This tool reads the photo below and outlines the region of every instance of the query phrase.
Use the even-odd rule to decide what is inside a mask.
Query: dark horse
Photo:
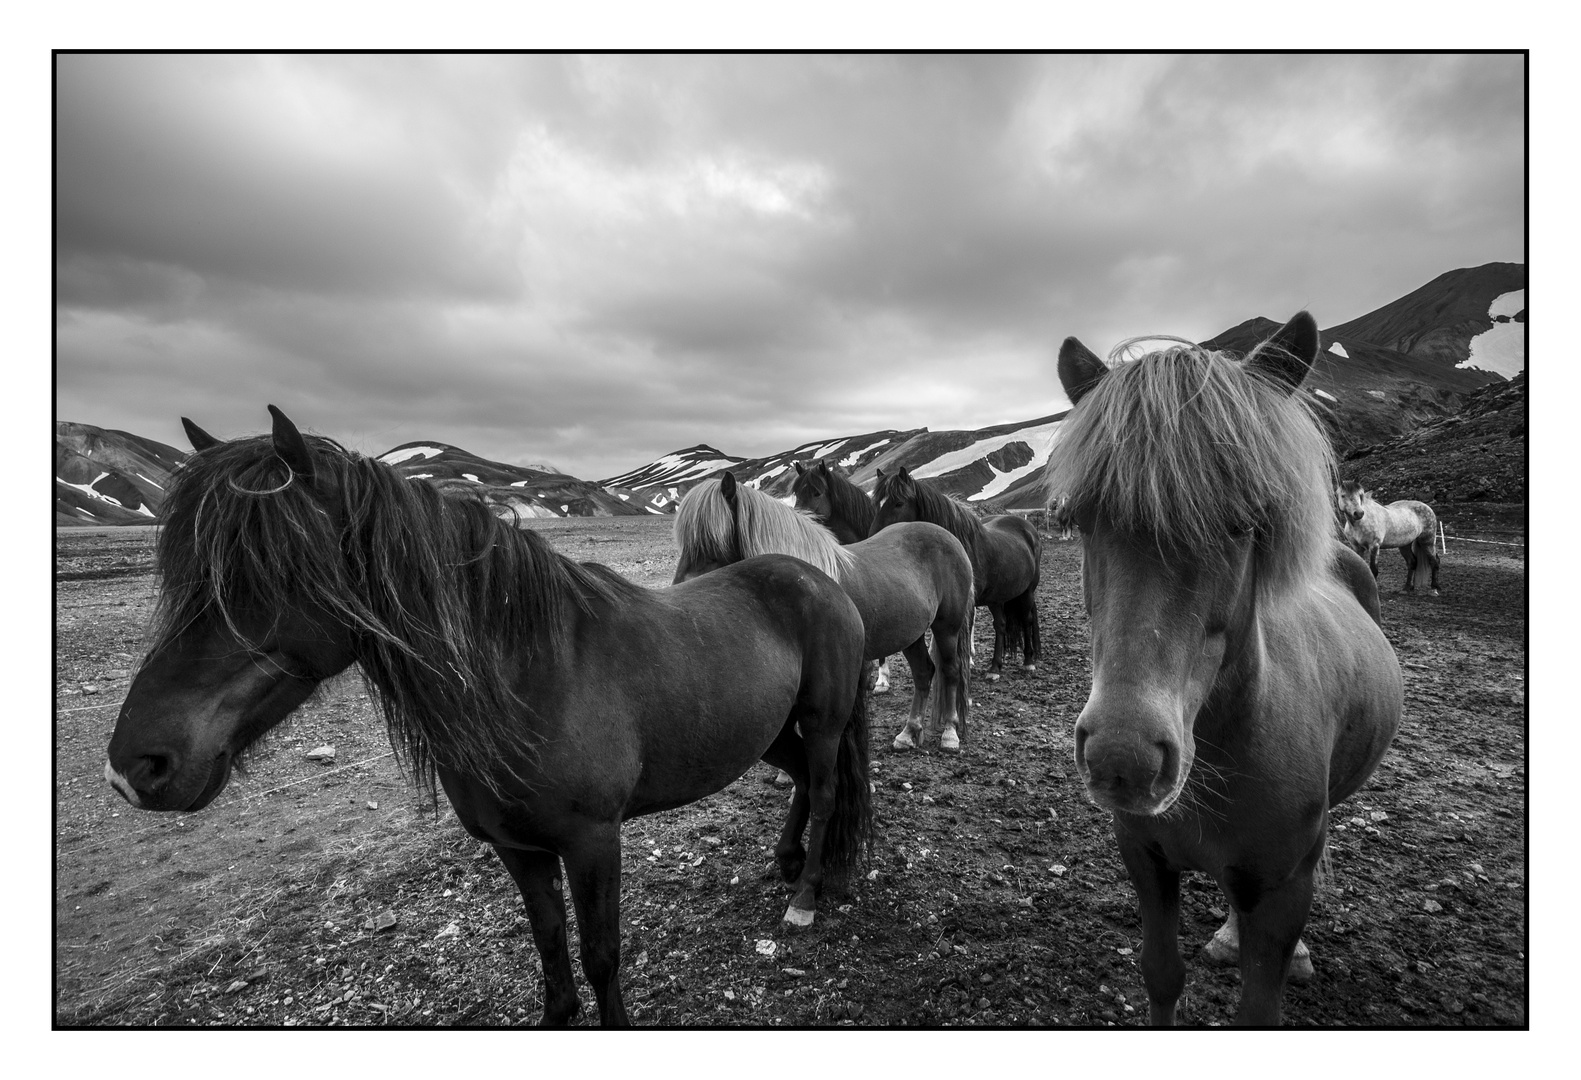
[[[1026,519],[1011,514],[980,518],[954,499],[909,475],[905,467],[887,476],[879,469],[873,498],[876,508],[869,535],[901,521],[927,521],[945,528],[961,540],[971,558],[977,590],[976,606],[988,606],[994,627],[994,648],[985,680],[999,680],[1006,652],[1014,647],[1017,637],[1021,638],[1024,669],[1034,670],[1041,653],[1036,601],[1041,565],[1041,536]]]
[[[1358,790],[1375,769],[1399,725],[1403,690],[1396,656],[1376,623],[1378,592],[1364,563],[1334,540],[1329,490],[1332,449],[1302,396],[1295,393],[1319,351],[1316,323],[1303,311],[1242,363],[1186,342],[1110,369],[1072,337],[1059,350],[1059,377],[1074,407],[1050,462],[1049,489],[1075,519],[1084,539],[1083,587],[1092,634],[1094,685],[1075,727],[1075,761],[1091,800],[1112,812],[1120,852],[1140,901],[1143,941],[1141,964],[1153,1024],[1171,1024],[1186,975],[1177,942],[1181,872],[1187,868],[1212,875],[1228,899],[1232,916],[1217,938],[1237,941],[1242,984],[1238,1023],[1277,1025],[1285,981],[1310,909],[1314,872],[1324,852],[1329,808]]]
[[[544,972],[544,1025],[564,1025],[577,1011],[560,885],[562,860],[581,932],[581,960],[606,1026],[628,1022],[619,987],[620,824],[628,818],[691,803],[728,785],[760,758],[791,773],[797,789],[775,853],[783,876],[796,884],[786,920],[810,924],[824,872],[853,865],[871,832],[861,619],[846,593],[825,574],[783,555],[753,559],[668,590],[644,590],[600,566],[567,561],[537,535],[500,519],[479,498],[451,497],[322,437],[305,437],[273,406],[274,434],[220,442],[184,420],[196,450],[168,495],[157,555],[164,582],[156,637],[125,698],[109,748],[106,778],[134,806],[155,810],[201,810],[225,787],[235,757],[291,713],[324,680],[358,662],[384,712],[393,742],[428,789],[438,780],[467,831],[493,845],[522,892]]]
[[[924,740],[924,711],[935,674],[941,679],[927,733],[945,751],[958,751],[966,728],[968,696],[965,654],[971,635],[974,593],[970,561],[960,542],[946,530],[920,521],[897,526],[866,540],[845,547],[817,519],[749,486],[740,485],[728,470],[720,480],[706,480],[688,491],[677,509],[674,533],[680,554],[674,580],[678,583],[752,556],[776,552],[803,559],[832,576],[854,601],[865,625],[865,657],[875,660],[900,649],[906,657],[913,675],[913,700],[908,720],[894,740],[895,749],[912,749]],[[932,656],[924,635],[932,630]]]

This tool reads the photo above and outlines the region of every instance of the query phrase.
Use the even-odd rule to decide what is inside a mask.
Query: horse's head
[[[1370,496],[1358,481],[1346,480],[1339,483],[1336,488],[1335,494],[1341,518],[1352,523],[1359,523],[1365,516],[1365,508]]]
[[[873,496],[876,508],[869,535],[875,535],[888,525],[919,520],[917,503],[918,489],[916,480],[909,475],[905,467],[901,466],[895,473],[887,475],[881,469],[877,470],[875,487]]]
[[[321,681],[345,669],[355,660],[351,632],[327,606],[326,593],[292,549],[314,542],[339,551],[339,524],[330,519],[331,502],[321,497],[329,480],[317,473],[314,453],[291,421],[272,405],[273,435],[222,443],[183,418],[198,455],[189,459],[168,496],[159,546],[159,566],[163,576],[162,625],[123,702],[109,746],[105,777],[132,805],[154,810],[198,810],[223,789],[236,756],[304,701]]]
[[[1113,811],[1144,816],[1164,813],[1179,797],[1195,763],[1197,726],[1205,705],[1228,684],[1220,676],[1255,652],[1255,617],[1261,589],[1296,571],[1271,560],[1297,522],[1316,521],[1312,544],[1329,544],[1325,465],[1330,458],[1320,430],[1288,403],[1318,351],[1316,323],[1303,311],[1241,364],[1193,346],[1156,352],[1112,371],[1073,337],[1059,352],[1059,377],[1074,407],[1051,473],[1051,489],[1065,494],[1056,511],[1074,520],[1083,534],[1083,591],[1091,628],[1094,674],[1091,694],[1075,725],[1075,762],[1092,801]],[[1290,487],[1304,485],[1311,490],[1295,511],[1273,506]],[[1292,444],[1267,429],[1308,426]],[[1221,480],[1211,494],[1190,480],[1205,474]]]
[[[739,521],[740,511],[738,485],[733,473],[727,470],[718,482],[704,481],[687,492],[677,509],[674,535],[680,554],[672,584],[678,584],[743,559]]]
[[[834,512],[831,494],[832,475],[827,462],[819,462],[811,469],[798,460],[794,465],[797,475],[792,484],[791,492],[794,497],[796,508],[810,514],[819,521],[827,525],[833,520]]]

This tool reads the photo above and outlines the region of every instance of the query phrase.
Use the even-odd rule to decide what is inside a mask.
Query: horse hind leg
[[[775,848],[775,859],[783,880],[793,884],[802,873],[807,853],[801,842],[801,836],[807,823],[809,808],[808,790],[809,768],[805,744],[794,722],[787,722],[779,735],[761,757],[789,777],[795,786],[780,836]]]
[[[935,671],[925,640],[920,638],[903,651],[911,671],[913,686],[912,702],[909,715],[903,727],[893,741],[893,748],[897,750],[914,749],[938,732],[924,731],[924,716]]]
[[[998,681],[1001,677],[1006,644],[1007,622],[1004,604],[989,604],[988,606],[993,625],[994,642],[992,654],[988,670],[983,677],[990,682]]]
[[[885,694],[890,692],[891,688],[889,657],[885,657],[877,662],[873,672],[870,692],[874,694]]]
[[[939,746],[942,751],[958,753],[965,724],[964,705],[964,691],[965,667],[961,654],[961,642],[969,630],[969,626],[947,626],[942,621],[934,623],[932,635],[938,687],[933,696],[933,723],[939,734]]]
[[[540,851],[526,851],[494,845],[496,851],[521,892],[540,958],[544,983],[544,1008],[539,1026],[548,1028],[565,1027],[581,1008],[573,981],[566,931],[566,917],[561,888],[560,861],[556,854]]]

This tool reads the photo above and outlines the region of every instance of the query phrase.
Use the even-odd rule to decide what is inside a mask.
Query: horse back
[[[1381,545],[1386,547],[1407,546],[1423,536],[1433,537],[1437,529],[1436,513],[1428,504],[1415,500],[1398,500],[1383,508],[1384,516]]]
[[[921,521],[897,523],[848,548],[857,558],[841,582],[861,613],[867,633],[866,655],[871,659],[881,658],[918,640],[926,629],[940,621],[953,624],[967,618],[974,603],[973,568],[965,547],[951,532],[937,525]]]

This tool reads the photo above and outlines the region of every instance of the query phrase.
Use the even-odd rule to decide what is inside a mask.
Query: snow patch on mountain
[[[424,457],[437,456],[443,453],[442,449],[428,446],[413,446],[388,452],[378,459],[386,464],[395,465],[415,457]]]
[[[1008,471],[1002,471],[989,464],[994,476],[981,490],[968,496],[971,502],[993,497],[1005,490],[1017,480],[1043,467],[1046,463],[1056,440],[1058,431],[1063,421],[1054,421],[1047,424],[1024,428],[1002,435],[975,442],[960,450],[945,454],[911,471],[911,475],[920,478],[940,476],[985,458],[1007,445],[1017,442],[1025,443],[1032,452],[1031,461]]]
[[[1473,337],[1469,344],[1470,356],[1455,366],[1494,372],[1510,379],[1525,369],[1526,355],[1526,327],[1524,322],[1514,321],[1513,317],[1525,309],[1525,289],[1507,292],[1494,299],[1487,314],[1496,321],[1490,329]]]
[[[1343,345],[1339,342],[1335,341],[1329,347],[1328,351],[1343,358],[1348,358],[1349,354],[1346,351]]]

